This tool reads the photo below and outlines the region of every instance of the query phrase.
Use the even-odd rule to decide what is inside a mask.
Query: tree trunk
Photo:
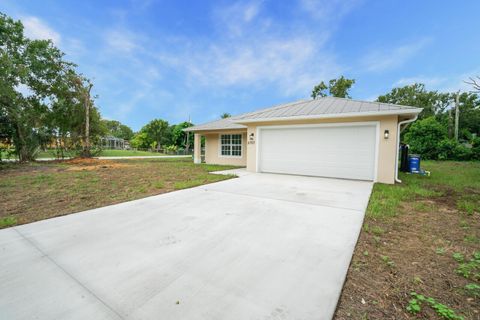
[[[456,97],[456,101],[455,106],[456,104],[455,113],[455,127],[454,132],[455,140],[458,141],[459,135],[459,116],[460,112],[459,107],[459,100],[460,92],[458,92]]]
[[[88,89],[85,90],[84,98],[85,112],[85,137],[83,155],[85,157],[91,157],[90,134],[90,92],[93,85],[89,83]]]
[[[16,125],[17,137],[15,145],[18,154],[19,162],[25,162],[30,161],[32,157],[29,154],[26,141],[25,140],[25,136],[23,133],[23,128],[21,128],[21,126],[17,121]]]

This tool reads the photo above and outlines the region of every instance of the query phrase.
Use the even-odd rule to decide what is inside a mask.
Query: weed
[[[10,227],[11,226],[15,225],[17,222],[16,218],[12,217],[3,217],[5,218],[0,218],[0,228]]]
[[[384,232],[384,229],[378,226],[374,226],[372,229],[372,232],[373,234],[378,236],[384,234],[385,230]]]
[[[456,314],[455,311],[444,305],[438,302],[433,298],[412,292],[411,294],[412,298],[409,302],[406,308],[410,313],[415,314],[419,313],[422,309],[422,305],[425,303],[429,305],[437,314],[444,319],[453,320],[463,320],[464,318]]]
[[[153,183],[153,187],[157,189],[161,189],[165,187],[165,183],[163,181],[159,180],[160,181],[157,181]]]
[[[445,248],[441,247],[440,247],[438,248],[437,248],[435,252],[437,253],[435,254],[443,255],[445,252]]]
[[[454,260],[460,263],[464,261],[465,259],[463,254],[457,252],[452,255],[452,256]]]
[[[460,225],[461,228],[465,230],[469,229],[469,223],[465,220],[461,220]]]
[[[365,223],[363,227],[364,232],[369,233],[370,231],[370,227],[368,223]]]
[[[472,256],[472,258],[466,261],[462,254],[454,254],[453,258],[459,263],[459,264],[456,270],[455,269],[456,273],[462,276],[467,279],[480,280],[480,251],[476,251]]]
[[[423,283],[422,279],[418,276],[415,276],[413,279],[413,283],[417,285]]]
[[[480,285],[473,283],[469,283],[471,284],[467,284],[464,289],[465,289],[467,295],[469,295],[475,297],[480,297]]]
[[[476,204],[473,202],[467,199],[461,199],[457,201],[457,207],[460,211],[464,212],[468,215],[473,215],[475,211]]]
[[[480,239],[474,235],[467,235],[464,237],[464,241],[468,243],[480,243]]]
[[[413,208],[417,211],[424,212],[428,212],[433,211],[434,207],[433,204],[424,202],[416,202],[413,204]]]
[[[389,256],[382,255],[384,256],[381,256],[382,261],[386,263],[387,266],[391,267],[395,267],[395,263],[393,262]]]
[[[369,253],[366,249],[363,253],[364,256],[369,256]]]

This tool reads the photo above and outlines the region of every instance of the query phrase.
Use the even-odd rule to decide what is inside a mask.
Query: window
[[[223,134],[221,135],[220,136],[221,144],[221,148],[220,152],[221,156],[226,156],[241,157],[242,155],[242,135],[240,134]]]

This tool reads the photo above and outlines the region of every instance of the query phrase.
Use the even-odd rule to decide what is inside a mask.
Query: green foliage
[[[406,308],[410,313],[415,314],[419,313],[422,309],[422,304],[428,304],[430,308],[432,308],[437,314],[439,316],[444,319],[453,320],[463,320],[464,318],[456,314],[454,310],[451,309],[445,305],[438,302],[433,298],[412,292],[411,294],[412,298],[409,302]]]
[[[393,262],[389,256],[382,255],[381,258],[384,263],[388,266],[391,267],[395,267],[395,263]]]
[[[328,86],[322,81],[312,89],[311,98],[315,99],[319,97],[324,97],[330,95],[335,97],[346,98],[350,98],[349,91],[356,81],[353,79],[348,79],[343,76],[337,79],[333,79],[329,80]],[[327,93],[328,89],[328,94]]]
[[[464,262],[464,258],[465,259],[463,255],[463,254],[457,252],[452,255],[452,256],[454,260],[460,263]]]
[[[20,21],[15,21],[1,12],[0,15],[0,139],[13,144],[17,156],[20,161],[29,161],[34,159],[40,148],[50,144],[55,141],[57,148],[86,148],[85,131],[86,114],[84,105],[87,101],[90,106],[90,135],[94,141],[99,130],[99,114],[93,103],[93,99],[85,94],[86,88],[90,89],[91,85],[88,79],[76,73],[74,64],[63,60],[64,54],[49,40],[32,40],[25,37],[23,31],[23,26]]]
[[[149,137],[147,133],[142,131],[138,132],[140,133],[135,134],[133,138],[130,141],[130,145],[135,148],[143,149],[147,149],[151,147],[153,142]]]
[[[174,125],[171,131],[171,139],[170,143],[188,151],[189,151],[194,142],[194,133],[192,132],[187,132],[183,131],[183,130],[192,126],[194,125],[190,122],[183,122],[176,125]]]
[[[445,139],[439,142],[438,149],[438,153],[437,158],[440,160],[470,160],[472,157],[472,150],[461,144],[453,139]]]
[[[329,90],[331,95],[335,97],[346,98],[351,98],[349,94],[349,91],[353,85],[354,85],[355,81],[354,79],[348,79],[344,78],[344,76],[339,77],[341,78],[335,79],[331,79],[329,82]]]
[[[462,276],[467,279],[480,280],[480,251],[478,251],[473,254],[471,258],[467,261],[464,256],[458,253],[453,253],[453,257],[459,264],[456,270],[455,269],[456,273]]]
[[[155,143],[157,150],[160,150],[163,144],[168,142],[169,136],[168,137],[169,131],[169,125],[167,121],[160,119],[154,119],[142,128],[141,132],[145,132],[148,138],[151,143],[149,144]]]
[[[225,113],[221,114],[220,118],[223,119],[230,118],[231,116],[231,114],[229,113]]]
[[[419,120],[413,123],[405,136],[405,142],[410,145],[410,151],[413,153],[418,153],[425,159],[437,159],[439,152],[439,146],[442,141],[447,138],[447,129],[439,123],[433,116],[422,120]]]
[[[388,93],[377,98],[377,101],[384,103],[390,103],[421,108],[425,109],[420,113],[419,118],[422,119],[436,115],[445,111],[452,101],[451,95],[447,93],[440,93],[436,91],[427,91],[424,84],[415,83],[415,84],[393,89]]]
[[[0,218],[0,228],[3,228],[12,226],[17,224],[17,220],[13,217],[6,217],[4,218]]]
[[[471,284],[467,284],[464,289],[465,289],[467,295],[469,295],[475,297],[480,297],[480,285],[473,283],[469,283]]]
[[[128,140],[132,139],[134,135],[133,130],[129,127],[115,120],[102,120],[102,123],[105,127],[108,135],[126,140]]]

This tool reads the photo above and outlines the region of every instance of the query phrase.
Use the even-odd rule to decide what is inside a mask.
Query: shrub
[[[425,159],[438,159],[439,147],[441,142],[447,139],[447,132],[446,128],[433,117],[430,117],[414,122],[405,135],[405,142],[410,145],[411,152],[420,154]],[[448,151],[451,146],[447,143],[444,148]]]
[[[437,159],[442,160],[470,160],[472,157],[472,150],[452,139],[444,139],[439,143],[438,148],[438,152]]]
[[[472,143],[471,156],[472,160],[480,160],[480,137],[476,137],[472,139]]]

